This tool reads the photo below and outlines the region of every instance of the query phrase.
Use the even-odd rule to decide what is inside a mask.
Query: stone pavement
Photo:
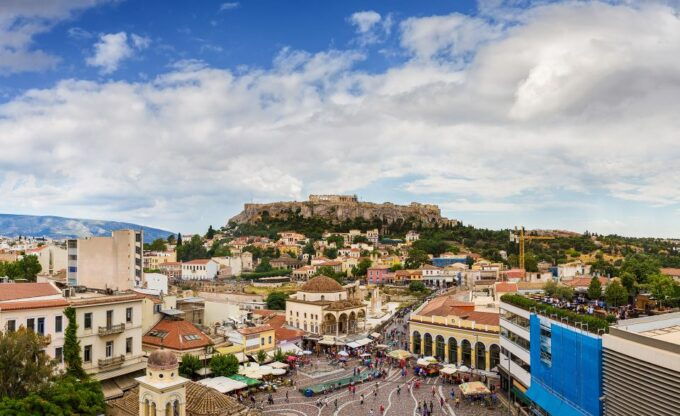
[[[456,396],[460,394],[458,388],[449,384],[442,384],[440,377],[423,379],[419,388],[410,388],[410,382],[415,379],[410,370],[404,378],[398,369],[391,369],[386,378],[357,385],[356,395],[351,395],[347,389],[337,390],[326,395],[307,398],[299,393],[298,388],[307,384],[312,384],[325,379],[332,379],[351,374],[351,368],[342,373],[307,381],[297,378],[295,388],[283,388],[273,395],[274,405],[264,405],[264,415],[301,416],[370,416],[373,409],[373,416],[380,416],[380,405],[385,407],[383,415],[396,416],[418,416],[419,404],[434,402],[432,416],[450,415],[457,416],[502,416],[503,410],[499,405],[494,409],[488,409],[484,406],[462,402],[456,409],[454,402],[449,398],[452,387],[456,392]],[[258,401],[266,401],[267,394],[258,394]],[[439,405],[440,397],[444,397],[446,401],[443,408]],[[324,403],[320,408],[316,404],[320,397]],[[285,402],[285,391],[289,392],[289,402]],[[364,403],[361,405],[361,394],[364,394]],[[378,395],[374,394],[377,385]],[[434,397],[431,391],[434,386]],[[337,399],[337,409],[334,403]]]

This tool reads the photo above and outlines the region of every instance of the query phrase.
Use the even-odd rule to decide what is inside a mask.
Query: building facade
[[[198,259],[181,263],[181,280],[213,280],[217,275],[219,267],[217,262],[211,259]]]
[[[95,237],[67,240],[68,264],[67,277],[69,286],[83,286],[93,289],[123,291],[142,286],[143,274],[143,232],[132,230],[117,230],[112,232],[112,237]]]

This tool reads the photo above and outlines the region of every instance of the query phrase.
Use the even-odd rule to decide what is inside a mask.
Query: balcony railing
[[[116,325],[106,326],[98,328],[98,332],[99,336],[103,336],[108,335],[120,333],[124,332],[125,328],[125,324],[118,324]]]
[[[99,359],[98,362],[98,367],[101,369],[110,369],[119,367],[123,364],[125,360],[125,356],[123,355],[119,355],[121,356],[116,356],[104,359]]]

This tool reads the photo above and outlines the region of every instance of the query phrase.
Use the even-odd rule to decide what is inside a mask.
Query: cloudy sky
[[[221,1],[7,0],[0,2],[0,212],[122,220],[184,232],[201,231],[210,224],[222,225],[248,201],[304,200],[309,193],[355,193],[366,201],[406,203],[413,201],[438,203],[446,216],[486,227],[562,228],[577,231],[675,237],[680,233],[680,7],[676,1],[387,0],[299,1],[263,0]]]

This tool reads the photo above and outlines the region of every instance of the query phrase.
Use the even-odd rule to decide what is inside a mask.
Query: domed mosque
[[[107,415],[124,416],[261,416],[261,411],[254,409],[248,408],[229,396],[222,394],[211,388],[189,380],[180,376],[178,372],[179,364],[176,355],[169,350],[159,349],[152,352],[148,357],[146,375],[135,380],[140,384],[122,397],[108,402]]]
[[[366,321],[366,308],[359,295],[358,284],[342,286],[335,280],[326,276],[317,276],[305,283],[296,294],[287,299],[286,306],[286,320],[288,325],[319,336],[328,336],[341,337],[361,332],[365,329]]]

